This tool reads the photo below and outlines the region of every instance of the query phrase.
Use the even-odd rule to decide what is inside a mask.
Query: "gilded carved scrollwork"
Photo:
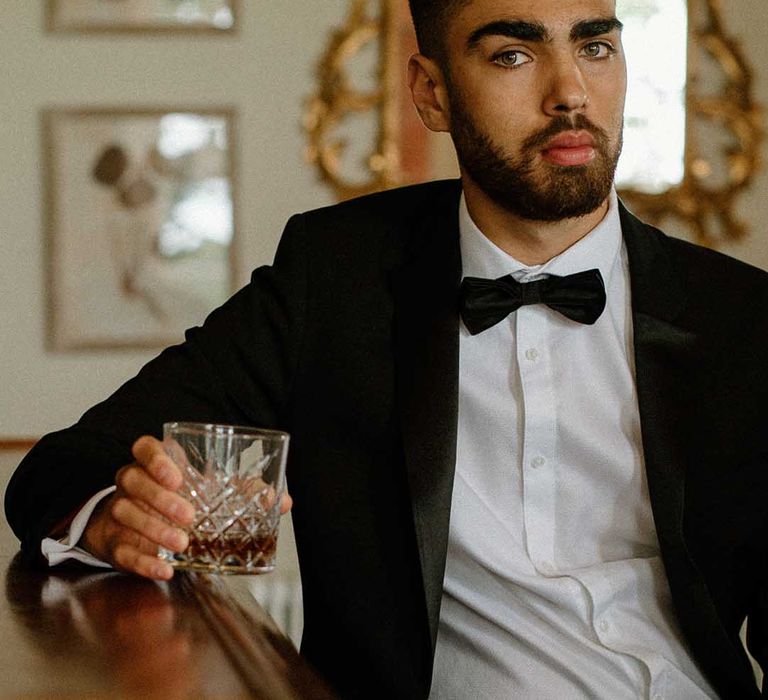
[[[349,13],[344,24],[332,33],[326,50],[319,62],[317,69],[318,90],[308,102],[304,117],[304,126],[309,138],[309,144],[306,151],[307,159],[317,167],[321,178],[331,186],[339,199],[346,199],[395,186],[401,183],[398,166],[397,87],[392,78],[395,66],[392,57],[398,50],[393,44],[392,13],[389,2],[371,3],[367,0],[351,0]],[[375,147],[365,161],[366,176],[361,180],[344,174],[343,161],[348,141],[335,136],[337,129],[353,115],[372,114],[375,120]],[[378,51],[378,63],[375,89],[362,89],[355,86],[351,73],[352,64],[362,50],[374,42]],[[372,15],[369,11],[370,4],[379,5],[377,15]]]
[[[721,0],[688,0],[689,24],[689,61],[686,105],[687,125],[684,178],[680,185],[655,195],[624,188],[620,194],[639,215],[656,224],[669,217],[683,221],[696,241],[714,247],[723,241],[742,239],[748,231],[736,213],[737,198],[749,186],[760,167],[760,150],[763,140],[762,113],[753,99],[753,75],[740,45],[725,29]],[[322,178],[341,200],[408,182],[407,169],[401,168],[402,84],[402,28],[406,0],[352,0],[345,24],[333,32],[317,69],[318,86],[316,94],[308,101],[304,122],[309,141],[307,156]],[[345,175],[344,162],[350,141],[336,136],[352,116],[367,114],[375,121],[372,152],[367,155],[362,179]],[[373,44],[379,54],[375,88],[366,90],[355,87],[350,71],[361,51]],[[713,82],[711,90],[704,83]]]

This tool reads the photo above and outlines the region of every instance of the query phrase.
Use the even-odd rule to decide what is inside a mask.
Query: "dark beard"
[[[514,215],[524,219],[549,222],[584,216],[593,212],[601,206],[611,191],[622,144],[621,138],[612,153],[607,134],[581,114],[571,117],[563,115],[555,117],[545,129],[529,137],[523,144],[520,158],[508,157],[499,146],[477,128],[472,118],[459,99],[454,99],[452,114],[452,134],[459,161],[473,181],[495,202]],[[544,162],[537,175],[534,167],[534,157],[556,134],[573,129],[588,131],[595,140],[596,157],[591,163],[581,166],[560,166]]]

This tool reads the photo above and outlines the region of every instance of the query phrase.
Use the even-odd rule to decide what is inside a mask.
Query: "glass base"
[[[225,559],[223,561],[209,560],[198,558],[190,558],[183,553],[178,554],[159,547],[158,558],[168,562],[176,569],[216,574],[233,575],[254,575],[271,573],[275,568],[275,561],[269,562],[251,563],[251,564],[239,562],[235,558]]]

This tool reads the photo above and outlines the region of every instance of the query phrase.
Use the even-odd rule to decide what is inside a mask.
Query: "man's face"
[[[531,220],[552,221],[587,215],[604,203],[612,186],[617,161],[621,150],[626,70],[614,0],[471,0],[450,22],[447,40],[447,83],[450,106],[450,128],[463,173],[490,198],[515,215]]]

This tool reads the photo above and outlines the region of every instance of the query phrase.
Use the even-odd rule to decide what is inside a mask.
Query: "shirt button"
[[[605,620],[601,620],[598,625],[598,627],[601,632],[606,633],[610,630],[610,624]]]
[[[525,355],[526,359],[532,362],[534,362],[539,359],[539,351],[535,348],[531,348],[525,351]]]
[[[538,456],[531,460],[531,465],[534,469],[538,469],[546,464],[546,458]]]

